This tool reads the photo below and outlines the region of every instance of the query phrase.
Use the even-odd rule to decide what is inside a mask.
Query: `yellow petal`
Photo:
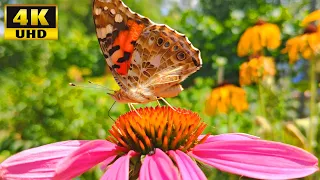
[[[264,60],[263,69],[264,67],[264,76],[274,76],[276,74],[276,70],[274,60],[272,57],[265,57]]]
[[[308,60],[311,60],[313,56],[313,52],[311,48],[306,48],[302,53],[302,57]]]
[[[226,104],[223,103],[225,102],[218,102],[217,105],[217,111],[220,113],[227,113],[228,111],[228,106],[227,108]]]
[[[320,41],[320,34],[318,33],[311,33],[313,34],[309,34],[307,39],[308,43],[314,54],[319,51]]]
[[[248,85],[252,84],[251,83],[249,71],[249,66],[247,62],[245,62],[240,65],[239,74],[239,82],[241,86]]]
[[[297,37],[297,39],[295,43],[297,46],[299,52],[303,52],[304,50],[305,49],[309,47],[308,42],[308,36],[310,35],[306,34],[304,34],[302,35]]]
[[[210,98],[206,101],[205,112],[206,114],[211,116],[215,114],[216,112],[216,105],[214,100],[213,102]]]
[[[279,47],[281,43],[280,38],[281,35],[280,30],[278,26],[274,24],[269,24],[271,23],[265,25],[267,25],[266,27],[268,28],[266,28],[270,35],[268,36],[267,43],[267,47],[271,49],[275,49]]]
[[[260,27],[256,26],[252,28],[252,34],[250,35],[252,40],[252,53],[255,54],[259,53],[262,49],[261,42],[259,35],[259,28]]]
[[[242,35],[239,41],[237,48],[237,52],[239,57],[242,57],[248,55],[251,48],[251,37],[250,37],[252,33],[252,28],[248,28]]]
[[[290,49],[289,53],[288,51],[289,61],[291,63],[292,63],[296,62],[298,59],[298,53],[297,49],[291,48],[293,49]]]
[[[302,23],[300,24],[303,26],[305,26],[314,21],[316,21],[320,19],[320,10],[317,10],[311,13],[303,19]]]
[[[298,48],[301,48],[302,38],[301,36],[298,36],[294,37],[288,40],[286,44],[286,48],[281,51],[284,53],[286,53],[287,52],[289,57],[289,61],[290,63],[294,63],[298,58]]]
[[[256,26],[261,29],[259,31],[259,36],[261,44],[262,47],[266,47],[267,45],[267,39],[268,39],[270,35],[268,31],[268,25],[267,27],[265,23],[264,25]]]

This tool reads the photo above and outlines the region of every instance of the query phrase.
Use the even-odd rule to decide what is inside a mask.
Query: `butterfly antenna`
[[[78,87],[85,88],[98,89],[104,89],[105,91],[105,88],[97,87],[92,86],[80,85],[73,83],[69,83],[69,86]]]
[[[115,100],[112,105],[108,111],[108,117],[110,117],[115,123],[115,121],[110,115],[111,110],[115,104],[116,102]]]
[[[100,85],[94,84],[96,86],[92,86],[80,85],[73,83],[69,83],[69,86],[77,87],[84,88],[95,89],[100,90],[115,91],[110,89],[109,89]]]
[[[115,92],[115,90],[110,89],[102,85],[95,83],[91,82],[93,81],[88,80],[88,84],[89,83],[93,85],[97,86],[101,88],[106,89],[106,90]]]

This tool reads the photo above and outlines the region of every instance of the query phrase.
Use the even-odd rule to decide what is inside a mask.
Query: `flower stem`
[[[263,88],[263,87],[261,80],[258,84],[259,95],[259,99],[260,115],[263,116],[265,119],[266,117],[265,102]]]
[[[233,131],[232,125],[233,125],[234,116],[233,112],[234,113],[232,110],[231,112],[229,112],[227,116],[228,120],[227,119],[228,126],[227,124],[228,128],[228,133],[232,133]]]
[[[224,79],[224,66],[220,66],[217,71],[217,83],[219,84],[223,83]]]
[[[308,135],[309,147],[309,151],[312,152],[313,150],[314,134],[315,136],[314,128],[315,118],[317,117],[316,100],[317,92],[316,67],[316,59],[312,59],[310,62],[310,71],[309,69],[310,77],[310,111],[309,126]]]

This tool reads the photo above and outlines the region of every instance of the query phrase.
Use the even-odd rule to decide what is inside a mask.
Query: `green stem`
[[[228,118],[227,122],[228,124],[227,123],[228,129],[228,133],[232,133],[233,131],[232,125],[233,121],[233,112],[232,111],[228,113],[227,118]]]
[[[224,66],[220,66],[217,71],[217,83],[219,84],[223,83],[224,79]]]
[[[259,95],[259,99],[260,115],[263,116],[265,119],[266,117],[266,111],[265,106],[266,108],[264,95],[262,82],[260,81],[258,84]]]
[[[309,69],[310,77],[310,94],[311,92],[310,99],[310,111],[309,126],[308,135],[309,147],[309,151],[312,152],[313,150],[314,134],[315,136],[314,127],[315,119],[317,115],[316,102],[317,91],[316,72],[316,59],[312,59],[310,62],[310,71]]]

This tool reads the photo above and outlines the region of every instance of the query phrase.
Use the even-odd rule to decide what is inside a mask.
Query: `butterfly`
[[[93,19],[95,24],[97,37],[103,54],[106,60],[108,66],[114,78],[120,87],[120,90],[116,91],[111,95],[115,101],[130,104],[138,103],[140,104],[158,100],[165,98],[174,97],[178,95],[183,89],[180,83],[185,80],[188,76],[200,69],[202,65],[202,61],[200,55],[200,51],[193,46],[185,35],[181,34],[164,24],[156,24],[149,19],[138,14],[132,11],[120,0],[93,0]]]

